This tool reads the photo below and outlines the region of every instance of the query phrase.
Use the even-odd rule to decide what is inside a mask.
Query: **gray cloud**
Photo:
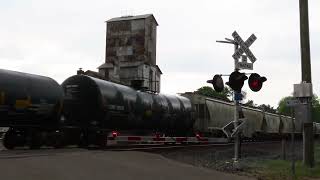
[[[251,47],[258,60],[254,65],[255,71],[267,76],[268,80],[260,93],[252,93],[245,84],[247,98],[252,99],[257,103],[266,103],[275,106],[281,97],[288,95],[293,91],[293,83],[300,82],[300,63],[299,10],[298,1],[286,0],[279,1],[275,0],[245,0],[241,1],[235,0],[171,1],[167,0],[157,1],[142,0],[132,1],[109,1],[95,0],[89,1],[77,0],[61,1],[34,0],[24,1],[11,0],[0,3],[0,20],[2,24],[0,31],[0,60],[1,68],[10,69],[49,76],[61,82],[69,76],[74,74],[79,67],[94,70],[104,61],[105,37],[105,25],[104,20],[130,13],[137,14],[153,13],[159,23],[157,41],[157,61],[164,74],[162,80],[162,92],[172,93],[195,90],[201,86],[208,85],[204,82],[216,73],[227,74],[233,70],[232,45],[215,43],[216,40],[222,40],[226,37],[230,37],[234,29],[245,39],[255,32],[258,39]],[[320,28],[318,24],[320,13],[317,9],[320,5],[320,1],[314,0],[309,0],[310,26],[312,68],[314,91],[320,95],[319,78],[317,72],[320,68],[319,36]]]

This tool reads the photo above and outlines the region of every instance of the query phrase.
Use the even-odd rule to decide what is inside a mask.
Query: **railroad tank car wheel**
[[[233,139],[231,137],[227,137],[227,143],[231,143]]]
[[[52,136],[51,143],[54,148],[59,149],[57,148],[62,148],[64,145],[63,141],[63,137],[64,137],[62,132],[54,132]]]
[[[80,148],[88,148],[89,144],[88,135],[89,134],[83,131],[80,133],[80,134],[78,146]]]
[[[107,141],[108,133],[103,131],[99,134],[98,135],[98,144],[97,144],[101,149],[102,147],[102,149],[107,147]]]
[[[5,133],[3,141],[3,146],[7,149],[11,150],[15,148],[16,144],[16,135],[14,131],[13,130],[9,130]]]
[[[42,145],[42,140],[41,133],[39,132],[32,132],[29,146],[30,149],[40,149],[40,148]]]

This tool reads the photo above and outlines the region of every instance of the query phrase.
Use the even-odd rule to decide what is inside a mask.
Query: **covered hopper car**
[[[194,131],[201,132],[207,136],[224,137],[230,138],[233,127],[234,113],[235,108],[233,103],[215,99],[204,96],[194,93],[185,93],[181,95],[189,98],[195,108],[196,112],[196,118],[194,126]],[[241,126],[241,130],[242,136],[246,138],[259,138],[282,137],[289,135],[293,130],[295,134],[301,134],[302,130],[301,122],[297,119],[292,119],[291,117],[278,114],[269,113],[257,108],[242,106],[242,113],[239,115],[243,117],[243,126]],[[320,125],[319,123],[314,123],[314,134],[319,136]]]

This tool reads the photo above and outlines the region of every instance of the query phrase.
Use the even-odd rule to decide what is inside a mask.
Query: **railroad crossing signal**
[[[253,63],[248,63],[247,60],[247,56],[243,55],[241,55],[242,59],[242,60],[240,63],[238,60],[235,64],[237,69],[244,69],[253,70]]]
[[[234,40],[226,38],[224,38],[228,41],[216,41],[222,43],[227,43],[235,45],[235,51],[232,56],[235,62],[235,71],[230,74],[229,78],[229,82],[226,83],[234,92],[235,111],[234,122],[233,121],[235,132],[231,135],[234,135],[235,141],[235,151],[234,162],[238,162],[237,161],[239,157],[240,137],[238,132],[236,128],[238,125],[239,120],[238,113],[239,106],[239,101],[242,99],[241,90],[244,84],[244,81],[248,79],[245,73],[241,73],[237,70],[246,69],[253,70],[253,63],[257,60],[249,48],[253,43],[257,39],[255,35],[253,34],[244,42],[237,32],[235,30],[232,34]],[[259,77],[261,76],[253,72],[254,75],[250,76],[249,85],[250,89],[254,91],[258,91],[261,89],[263,82],[267,80],[265,77]],[[250,59],[251,63],[247,63],[247,57]],[[239,62],[239,57],[242,57],[241,62]],[[214,84],[214,81],[208,80]],[[247,55],[243,55],[244,52]],[[237,47],[240,46],[240,48]]]
[[[235,30],[232,34],[233,38],[234,36],[234,40],[239,46],[240,44],[240,48],[235,51],[235,53],[231,56],[236,60],[238,60],[243,53],[245,53],[253,64],[257,59],[253,54],[249,48],[256,39],[257,39],[255,35],[253,34],[244,42],[237,32]]]
[[[248,79],[248,77],[244,74],[246,73],[240,73],[239,71],[240,69],[244,69],[253,70],[253,63],[257,60],[249,48],[257,38],[253,33],[245,42],[244,42],[237,32],[235,30],[232,34],[234,40],[227,38],[224,39],[227,41],[216,41],[220,43],[225,43],[234,44],[235,48],[235,53],[231,56],[234,58],[235,62],[235,71],[231,73],[230,77],[229,78],[229,82],[225,83],[232,89],[236,92],[241,92],[241,90],[244,84],[244,81]],[[262,77],[258,74],[253,72],[250,76],[249,81],[249,86],[252,91],[257,92],[261,89],[263,84],[267,79],[266,77]],[[216,85],[217,81],[216,83],[215,77],[213,80],[209,80],[206,82],[211,83],[212,83],[215,88],[216,91],[222,91],[221,86]],[[251,61],[252,62],[247,62],[247,58]],[[241,58],[240,62],[239,58]],[[219,82],[222,82],[222,78],[221,81]],[[240,46],[239,48],[237,47]]]
[[[224,88],[223,80],[221,76],[222,75],[215,75],[212,80],[208,80],[207,83],[211,83],[213,86],[215,90],[215,91],[220,92],[222,92]]]
[[[250,89],[255,92],[257,92],[262,88],[263,82],[264,82],[268,79],[267,78],[262,76],[262,78],[259,74],[255,73],[252,73],[250,76],[248,81]]]
[[[244,84],[244,81],[248,79],[248,77],[244,74],[246,73],[241,73],[237,71],[233,71],[229,77],[229,82],[226,83],[228,86],[236,92],[242,93],[241,92],[241,90]]]

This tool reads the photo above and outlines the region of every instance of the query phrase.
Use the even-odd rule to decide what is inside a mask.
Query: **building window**
[[[155,89],[153,89],[153,72],[151,69],[149,72],[149,87],[151,91],[155,91]]]

